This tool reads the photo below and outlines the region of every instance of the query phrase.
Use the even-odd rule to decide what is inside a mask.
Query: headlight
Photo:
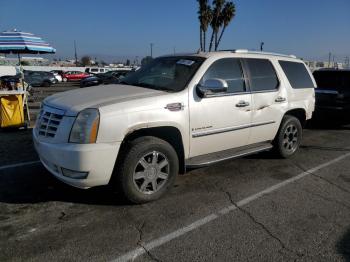
[[[69,141],[71,143],[76,143],[85,144],[94,143],[96,142],[99,124],[100,117],[99,115],[99,111],[96,109],[85,109],[78,114],[77,118],[76,118],[71,131]]]

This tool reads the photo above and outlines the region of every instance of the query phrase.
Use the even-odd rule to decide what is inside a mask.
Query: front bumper
[[[58,144],[54,144],[40,141],[34,131],[33,136],[34,145],[42,163],[50,173],[60,180],[72,186],[85,189],[97,186],[106,185],[109,183],[114,167],[118,152],[120,147],[120,143],[116,143],[84,144],[74,144],[70,143]],[[62,168],[79,172],[87,172],[88,174],[85,179],[75,179],[63,175]]]

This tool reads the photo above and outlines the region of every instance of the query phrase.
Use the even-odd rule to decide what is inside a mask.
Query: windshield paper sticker
[[[195,61],[183,59],[179,59],[181,60],[177,61],[177,65],[178,64],[189,66],[193,65],[195,62]]]

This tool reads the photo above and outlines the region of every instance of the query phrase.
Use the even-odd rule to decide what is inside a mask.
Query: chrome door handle
[[[286,100],[286,98],[282,97],[281,98],[280,96],[276,98],[275,101],[275,102],[279,103],[287,101]]]
[[[249,102],[243,101],[239,101],[236,105],[236,107],[246,107],[250,105]]]

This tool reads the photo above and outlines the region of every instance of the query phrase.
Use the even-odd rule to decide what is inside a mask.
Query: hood
[[[167,93],[163,91],[154,90],[135,86],[125,85],[119,85],[115,84],[113,85],[104,85],[80,89],[81,88],[65,92],[58,93],[54,95],[48,97],[44,100],[44,104],[56,108],[61,109],[65,111],[65,115],[71,116],[75,116],[82,110],[88,108],[97,108],[108,105],[118,103],[139,99],[161,95]]]

